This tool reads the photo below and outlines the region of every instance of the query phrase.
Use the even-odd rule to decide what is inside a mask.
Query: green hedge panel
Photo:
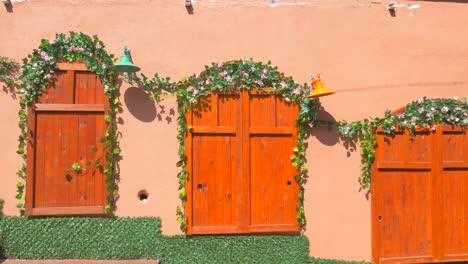
[[[274,263],[297,264],[303,264],[307,262],[309,245],[307,237],[303,236],[202,236],[187,238],[179,235],[174,237],[164,237],[165,245],[160,250],[158,256],[162,263],[238,263],[267,264]]]
[[[169,237],[160,235],[161,222],[159,218],[41,218],[31,219],[16,217],[4,217],[0,222],[0,250],[6,258],[31,259],[160,259],[162,264],[171,263],[269,263],[305,264],[308,260],[308,239],[304,236],[197,236],[193,237],[177,236]]]
[[[3,242],[2,249],[6,258],[32,259],[132,259],[144,257],[144,253],[153,249],[153,245],[160,239],[161,222],[159,218],[151,218],[147,217],[135,218],[42,218],[29,219],[18,217],[4,217],[0,222],[0,236]]]

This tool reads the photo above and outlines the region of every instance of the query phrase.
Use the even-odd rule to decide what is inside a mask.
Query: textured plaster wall
[[[382,115],[385,110],[398,108],[422,96],[437,98],[468,95],[468,69],[468,3],[418,1],[421,6],[411,17],[406,9],[397,9],[395,17],[390,16],[383,3],[364,1],[318,1],[314,4],[270,7],[266,4],[248,5],[231,5],[199,1],[189,14],[182,1],[97,0],[91,1],[67,0],[38,0],[13,4],[9,11],[0,6],[0,55],[20,59],[36,48],[42,38],[51,38],[56,32],[81,31],[90,35],[97,34],[105,43],[109,52],[120,55],[123,46],[128,45],[132,50],[133,59],[147,76],[155,72],[177,79],[202,70],[205,64],[245,57],[263,61],[271,60],[280,70],[293,77],[299,82],[306,82],[310,73],[321,72],[326,85],[338,93],[320,100],[324,107],[322,118],[355,120],[370,116]],[[121,216],[153,215],[162,217],[164,234],[179,234],[175,218],[175,208],[179,204],[176,177],[177,172],[176,107],[174,98],[169,98],[159,105],[152,103],[136,88],[123,85],[120,90],[124,109],[120,116],[121,146],[122,150],[120,195],[117,214]],[[338,140],[336,131],[320,127],[313,130],[307,155],[310,177],[307,183],[305,204],[308,223],[306,234],[310,240],[310,255],[318,257],[369,261],[371,252],[370,203],[365,192],[359,190],[360,159],[359,152],[349,154]],[[0,169],[0,198],[6,199],[5,212],[11,215],[17,213],[15,196],[17,178],[15,173],[21,164],[16,152],[18,100],[9,92],[0,92]],[[144,204],[137,199],[137,192],[146,188],[150,199]]]

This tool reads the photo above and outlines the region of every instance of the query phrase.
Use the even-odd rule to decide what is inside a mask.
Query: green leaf
[[[73,170],[78,173],[79,172],[81,171],[81,167],[79,163],[78,162],[74,162],[71,167],[72,167]]]

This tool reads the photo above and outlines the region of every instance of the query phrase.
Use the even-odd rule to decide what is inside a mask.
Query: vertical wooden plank
[[[251,219],[251,200],[250,193],[251,195],[250,176],[250,138],[249,129],[251,120],[250,119],[250,98],[249,91],[244,89],[240,91],[240,109],[241,117],[237,123],[240,128],[240,135],[239,140],[241,147],[240,160],[240,164],[237,164],[239,187],[239,201],[237,205],[237,209],[240,213],[239,226],[239,230],[244,233],[250,231]]]
[[[381,154],[383,147],[383,135],[377,134],[376,138],[377,144],[375,151],[375,159],[372,165],[371,180],[372,184],[371,185],[371,240],[372,263],[380,263],[380,252],[382,247],[381,243],[380,232],[380,227],[379,227],[381,220],[380,211],[382,207],[382,203],[380,185],[380,175],[378,172],[378,162],[381,158]],[[372,132],[377,133],[376,130]]]
[[[34,204],[34,191],[35,187],[34,176],[34,162],[36,158],[35,148],[36,138],[36,116],[34,111],[32,105],[28,105],[27,110],[27,114],[28,118],[26,132],[27,130],[26,145],[27,143],[26,152],[27,156],[26,165],[26,188],[25,215],[31,215]]]
[[[440,204],[440,213],[439,217],[440,221],[440,239],[441,243],[440,248],[441,254],[440,258],[444,261],[464,260],[468,260],[468,167],[468,135],[465,129],[445,127],[440,127],[442,131],[441,138],[441,163],[440,188],[441,199]]]
[[[431,204],[433,209],[432,212],[431,226],[432,230],[432,240],[433,260],[436,261],[440,260],[443,254],[442,242],[443,236],[442,238],[443,232],[440,232],[440,228],[444,225],[441,221],[440,213],[440,209],[442,205],[440,201],[442,192],[441,193],[441,189],[442,179],[440,178],[442,175],[442,138],[443,130],[441,126],[437,126],[435,133],[432,133],[433,142],[433,146],[432,150],[433,152],[432,161],[431,180],[432,184],[431,189]]]
[[[193,170],[193,152],[192,147],[193,137],[191,132],[188,128],[193,126],[193,114],[191,109],[187,109],[185,114],[186,116],[187,128],[185,142],[185,154],[187,158],[187,164],[186,168],[188,175],[186,179],[185,188],[187,197],[185,205],[185,212],[187,219],[187,234],[190,235],[192,234],[192,228],[194,224],[193,213],[193,208],[194,204],[193,199],[194,201]]]
[[[36,132],[34,144],[35,144],[35,153],[34,168],[27,168],[33,173],[34,177],[34,193],[30,195],[34,195],[34,204],[33,208],[44,207],[44,202],[45,176],[45,143],[44,145],[45,137],[45,133],[47,130],[45,126],[44,113],[35,113],[36,117],[36,121],[35,132]],[[28,196],[29,194],[25,194]]]

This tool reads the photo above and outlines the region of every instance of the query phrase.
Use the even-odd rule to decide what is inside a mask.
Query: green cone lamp
[[[130,50],[126,47],[124,49],[124,53],[121,57],[118,63],[113,66],[114,73],[115,72],[123,72],[132,73],[137,72],[141,69],[140,68],[132,63],[130,54]]]

